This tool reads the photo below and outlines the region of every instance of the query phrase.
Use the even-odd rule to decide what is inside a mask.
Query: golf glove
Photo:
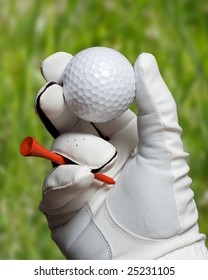
[[[184,152],[181,137],[181,129],[178,123],[176,105],[173,98],[161,76],[155,59],[151,54],[143,53],[137,59],[134,66],[136,85],[136,96],[135,101],[138,111],[138,117],[129,109],[116,119],[105,123],[90,123],[80,119],[71,112],[65,101],[62,89],[62,74],[72,55],[60,52],[52,55],[42,62],[41,69],[47,83],[38,93],[35,104],[36,111],[47,129],[55,139],[51,149],[69,159],[71,164],[55,166],[45,179],[43,189],[43,195],[40,205],[40,210],[46,215],[53,239],[67,259],[208,259],[208,254],[205,245],[205,236],[199,232],[198,223],[198,212],[193,198],[194,194],[190,187],[191,181],[188,175],[189,169],[187,162],[188,154]],[[105,173],[116,181],[116,185],[107,185],[95,179],[92,172]]]

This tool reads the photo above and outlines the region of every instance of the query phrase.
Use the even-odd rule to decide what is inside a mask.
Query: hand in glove
[[[136,103],[138,110],[138,116],[128,110],[116,119],[105,123],[93,124],[80,119],[71,112],[65,101],[62,88],[62,75],[65,68],[72,56],[66,53],[57,53],[46,59],[42,64],[42,74],[48,82],[39,92],[36,101],[36,110],[47,129],[55,138],[52,148],[53,151],[62,155],[70,160],[70,164],[56,167],[49,173],[44,182],[43,197],[40,206],[41,211],[46,215],[53,239],[68,259],[207,259],[208,255],[205,245],[205,236],[199,233],[197,222],[198,218],[197,208],[193,199],[193,193],[190,188],[191,180],[188,176],[189,168],[186,161],[188,155],[183,150],[183,145],[181,139],[181,129],[178,123],[176,106],[172,96],[161,77],[154,57],[150,54],[141,54],[136,61],[134,67],[136,83]],[[112,187],[95,180],[91,171],[107,174],[116,180],[116,184]]]

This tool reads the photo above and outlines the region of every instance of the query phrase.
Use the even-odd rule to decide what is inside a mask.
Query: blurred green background
[[[178,107],[179,120],[184,132],[183,137],[185,148],[189,153],[190,174],[193,180],[192,186],[199,211],[199,223],[201,232],[208,234],[208,94],[208,2],[202,0],[148,1],[144,0],[140,1],[129,0],[123,1],[74,0],[70,1],[63,0],[57,1],[32,1],[0,0],[0,98],[0,238],[0,259],[64,259],[51,239],[45,218],[38,210],[43,179],[51,167],[47,161],[33,158],[24,159],[19,154],[19,146],[22,139],[29,134],[35,136],[40,143],[50,148],[52,137],[47,133],[34,112],[34,101],[36,94],[44,83],[39,70],[40,61],[57,51],[67,51],[74,54],[83,49],[98,45],[114,48],[124,54],[133,64],[140,52],[149,52],[154,54],[158,61],[161,72],[176,100]]]

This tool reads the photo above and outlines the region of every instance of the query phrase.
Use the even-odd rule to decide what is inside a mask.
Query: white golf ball
[[[102,123],[116,118],[126,110],[129,108],[135,96],[135,79],[133,67],[127,59],[120,53],[112,49],[104,47],[91,47],[93,48],[86,49],[80,52],[72,58],[66,67],[63,76],[63,90],[65,99],[73,113],[82,119],[92,122]]]

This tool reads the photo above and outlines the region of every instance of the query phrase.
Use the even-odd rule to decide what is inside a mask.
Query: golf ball
[[[66,66],[63,76],[63,91],[65,99],[72,112],[80,118],[90,122],[100,123],[112,120],[116,118],[126,110],[129,108],[135,96],[135,79],[133,67],[127,59],[120,53],[110,48],[102,47],[93,47],[84,50],[75,55]]]

